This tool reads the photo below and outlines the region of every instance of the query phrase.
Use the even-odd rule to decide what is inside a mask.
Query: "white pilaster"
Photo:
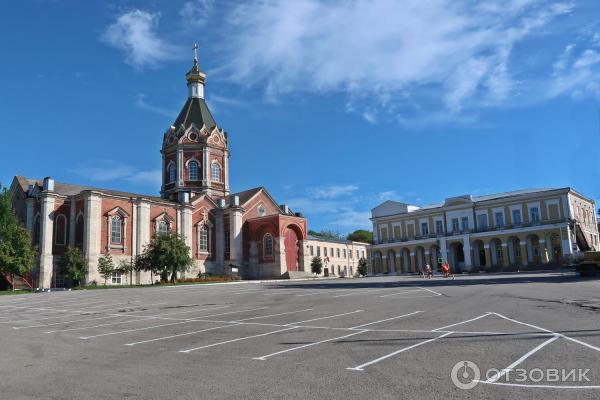
[[[465,269],[469,271],[472,267],[471,247],[470,240],[470,236],[467,234],[463,236],[463,249],[464,257]]]
[[[215,209],[215,241],[216,263],[217,270],[221,272],[224,270],[224,232],[224,218],[222,209]]]
[[[229,152],[225,150],[224,157],[224,161],[223,172],[225,177],[224,181],[224,185],[226,194],[230,193],[229,192],[229,171],[228,166]]]
[[[41,288],[51,288],[53,269],[53,258],[52,249],[53,245],[54,217],[55,198],[53,194],[45,192],[40,197],[41,206],[40,217],[41,218],[39,255],[40,259],[40,268],[38,280],[38,286]]]
[[[102,201],[99,195],[88,193],[84,199],[84,239],[83,248],[84,256],[88,264],[88,277],[97,273],[97,262],[100,254],[101,240],[101,224],[102,220],[101,215],[101,205]]]
[[[567,224],[567,226],[561,229],[562,240],[563,254],[565,256],[569,256],[573,254],[573,248],[572,233],[570,228]]]
[[[230,225],[229,231],[230,237],[230,257],[231,263],[240,267],[241,267],[243,255],[242,250],[243,246],[242,223],[242,212],[243,210],[239,207],[231,208],[229,221]]]
[[[183,152],[181,149],[177,150],[177,185],[181,187],[184,183],[183,159]]]
[[[192,225],[192,216],[193,208],[188,206],[184,206],[180,211],[180,225],[179,232],[183,237],[187,246],[189,247],[190,251],[189,253],[190,257],[193,257],[192,241],[193,230]]]

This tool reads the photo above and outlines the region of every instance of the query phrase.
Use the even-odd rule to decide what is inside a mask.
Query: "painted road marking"
[[[243,337],[225,341],[219,342],[212,344],[185,350],[180,350],[179,353],[188,353],[199,350],[217,346],[231,343],[254,338],[261,337],[282,332],[291,330],[299,328],[295,326],[286,328],[261,334],[260,334]]]

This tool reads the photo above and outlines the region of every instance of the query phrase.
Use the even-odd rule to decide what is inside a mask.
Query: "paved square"
[[[600,282],[563,274],[527,274],[486,275],[427,280],[414,277],[391,277],[338,280],[227,284],[44,293],[0,298],[0,318],[2,397],[14,399],[160,399],[301,398],[305,399],[492,398],[567,398],[596,399],[600,397]],[[458,388],[451,379],[453,368],[460,384],[475,385],[469,390]],[[560,369],[567,379],[554,380],[547,371]],[[481,374],[477,379],[469,362],[475,363]],[[526,369],[525,379],[516,375],[515,369]]]

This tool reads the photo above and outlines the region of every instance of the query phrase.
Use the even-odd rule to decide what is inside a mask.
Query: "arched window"
[[[176,181],[176,168],[174,164],[172,162],[168,167],[168,183],[172,183]]]
[[[168,225],[166,221],[162,220],[163,221],[159,221],[157,227],[157,233],[162,234],[164,234],[168,232]]]
[[[66,218],[64,215],[60,214],[56,216],[55,223],[55,244],[60,245],[65,245],[66,243]]]
[[[121,244],[122,242],[122,221],[120,216],[113,216],[111,219],[111,244]]]
[[[191,181],[197,181],[199,178],[199,167],[197,162],[196,161],[192,161],[188,163],[189,179]]]
[[[264,236],[263,243],[263,255],[264,257],[268,257],[273,256],[273,238],[271,234],[267,234]]]
[[[84,219],[82,214],[80,214],[76,219],[76,228],[75,241],[75,245],[79,246],[83,245],[84,227]]]
[[[198,244],[200,253],[201,252],[208,252],[209,245],[208,238],[209,238],[208,227],[206,224],[204,224],[200,226],[199,231]]]
[[[212,181],[220,182],[221,180],[221,169],[220,165],[216,162],[214,162],[211,166],[211,177]]]

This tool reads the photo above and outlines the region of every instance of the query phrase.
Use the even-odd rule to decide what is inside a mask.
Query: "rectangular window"
[[[465,232],[467,232],[469,229],[469,222],[468,217],[462,217],[461,220],[462,231]]]
[[[343,249],[343,256],[344,260],[346,257],[346,251],[347,250]]]
[[[311,245],[310,248],[310,255],[313,256],[314,254],[314,246]]]
[[[330,248],[330,256],[333,257],[334,255],[334,249],[332,248]]]
[[[530,218],[532,223],[536,223],[540,222],[540,218],[539,211],[538,207],[531,207],[530,210]]]
[[[443,234],[443,221],[439,220],[437,221],[436,222],[436,233],[439,234]]]
[[[350,260],[351,259],[353,258],[353,254],[352,250],[349,250],[348,252]]]
[[[429,235],[428,223],[424,222],[421,225],[421,232],[422,236],[425,236]]]
[[[381,228],[381,239],[382,241],[386,241],[388,240],[387,235],[387,228]]]
[[[483,230],[488,228],[488,224],[487,215],[485,214],[480,214],[478,215],[477,216],[477,222],[478,228]]]
[[[323,247],[323,256],[326,257],[327,257],[328,253],[327,251],[327,247]]]
[[[317,251],[317,256],[320,256],[321,254],[321,250],[319,246],[316,247]]]
[[[116,244],[120,244],[121,242],[121,219],[118,217],[113,217],[111,221],[111,243]]]
[[[522,223],[521,212],[519,209],[514,209],[512,212],[512,221],[514,225],[519,225]]]
[[[460,228],[459,227],[459,222],[458,218],[453,218],[452,221],[452,227],[453,233],[455,233],[459,232]]]
[[[114,284],[121,284],[122,282],[122,275],[120,271],[116,271],[111,273],[111,283]]]
[[[337,252],[337,258],[340,258],[340,250],[338,247]]]
[[[503,227],[504,225],[504,217],[502,212],[496,212],[495,215],[495,226],[498,227]]]
[[[200,229],[199,234],[199,251],[202,252],[208,252],[208,230],[206,226],[202,226]]]

